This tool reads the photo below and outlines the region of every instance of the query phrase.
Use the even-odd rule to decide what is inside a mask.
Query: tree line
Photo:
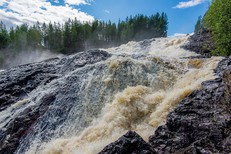
[[[140,40],[159,37],[167,37],[168,19],[166,13],[157,13],[150,16],[146,16],[140,14],[133,17],[127,17],[125,21],[119,21],[117,24],[110,21],[107,22],[96,20],[90,23],[88,22],[82,23],[77,19],[69,20],[63,24],[57,23],[40,23],[38,22],[32,26],[28,26],[27,24],[23,24],[14,28],[13,27],[8,30],[5,25],[1,21],[0,26],[0,49],[7,49],[7,51],[18,52],[25,50],[44,49],[48,49],[52,51],[64,54],[70,54],[76,52],[82,51],[89,48],[109,47],[122,44],[132,40],[138,41]]]
[[[229,0],[213,0],[208,10],[205,14],[203,18],[199,17],[197,22],[195,26],[195,32],[199,32],[197,31],[202,28],[202,29],[205,28],[211,31],[212,33],[212,38],[215,45],[215,49],[212,52],[213,55],[218,55],[227,56],[231,55],[231,1]]]

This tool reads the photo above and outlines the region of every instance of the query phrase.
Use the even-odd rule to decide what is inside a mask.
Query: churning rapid
[[[180,37],[151,39],[139,42],[130,42],[117,48],[104,49],[106,56],[99,55],[99,57],[81,57],[82,53],[71,56],[49,61],[47,63],[56,65],[59,70],[54,73],[55,79],[46,84],[41,84],[16,103],[0,110],[0,127],[2,131],[6,130],[11,121],[21,115],[32,107],[42,113],[24,134],[15,153],[20,154],[24,153],[29,154],[94,154],[99,152],[108,144],[116,140],[129,130],[134,130],[146,140],[155,130],[159,126],[164,123],[167,115],[177,104],[194,90],[199,89],[203,81],[209,80],[215,78],[213,72],[221,58],[217,57],[207,58],[196,58],[196,54],[185,50],[179,47],[187,42],[188,36],[182,36]],[[79,61],[73,59],[79,56]]]

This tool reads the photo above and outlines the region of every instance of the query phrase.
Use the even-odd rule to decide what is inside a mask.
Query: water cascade
[[[93,58],[85,58],[78,54],[67,58],[65,57],[46,62],[50,65],[56,64],[58,70],[53,74],[56,78],[46,84],[39,85],[27,94],[23,99],[0,110],[0,127],[2,131],[6,130],[13,120],[23,114],[26,110],[35,109],[42,113],[33,123],[23,135],[15,153],[20,154],[24,153],[31,154],[37,153],[42,154],[94,154],[99,152],[108,144],[116,140],[129,130],[134,130],[146,140],[155,130],[159,126],[165,123],[165,119],[169,112],[173,110],[176,105],[193,91],[200,88],[203,81],[209,80],[215,78],[213,71],[221,59],[220,57],[204,58],[197,58],[198,55],[180,48],[183,44],[187,42],[188,36],[183,36],[179,37],[151,39],[139,42],[133,42],[113,48],[104,49],[106,56],[100,59],[97,55]],[[73,59],[76,55],[80,60],[75,62]]]

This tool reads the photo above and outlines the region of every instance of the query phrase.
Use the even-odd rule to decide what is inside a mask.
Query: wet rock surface
[[[155,153],[153,149],[150,144],[146,143],[137,133],[133,131],[130,131],[113,143],[105,147],[99,154],[150,154]]]
[[[202,83],[202,89],[193,92],[187,97],[176,107],[174,111],[169,114],[165,125],[161,126],[155,131],[154,135],[150,136],[148,144],[152,145],[149,148],[154,150],[148,152],[155,153],[227,153],[231,153],[231,56],[221,61],[215,72],[218,76],[216,79]],[[122,148],[121,143],[125,143],[125,137],[121,137],[121,138],[107,146],[100,154],[106,154],[111,152],[119,154],[130,153],[132,154],[135,151],[124,152],[120,149]],[[128,133],[132,139],[136,140],[141,143],[135,143],[138,144],[145,144],[135,133]],[[125,148],[128,147],[133,147],[137,151],[142,151],[142,147],[139,148],[128,141]]]
[[[111,56],[106,52],[98,50],[94,50],[87,52],[82,52],[69,57],[59,59],[59,58],[50,59],[42,62],[18,66],[6,71],[0,72],[0,112],[12,105],[12,113],[14,113],[15,104],[19,104],[28,103],[29,100],[26,100],[27,94],[39,87],[46,85],[54,80],[62,77],[69,72],[76,69],[76,68],[80,68],[88,64],[93,64],[100,61],[105,60]],[[46,95],[43,95],[42,98],[39,98],[39,102],[35,104],[28,107],[12,120],[11,121],[7,121],[0,131],[0,154],[10,154],[14,152],[17,148],[19,144],[21,138],[25,136],[29,131],[36,133],[36,130],[33,130],[33,126],[36,121],[42,117],[49,107],[56,99],[56,93],[50,93]],[[47,126],[43,126],[44,129]]]
[[[183,46],[183,48],[188,50],[193,51],[206,57],[211,57],[211,51],[215,49],[215,46],[212,40],[212,35],[210,31],[206,29],[202,28],[198,31],[198,33],[193,34],[189,39],[189,43]]]
[[[25,95],[33,90],[40,85],[44,85],[61,76],[68,72],[69,72],[79,67],[83,67],[87,64],[92,64],[98,62],[102,60],[106,60],[110,55],[106,52],[98,50],[93,50],[95,51],[83,52],[79,53],[68,58],[64,58],[60,59],[56,58],[51,59],[38,63],[27,64],[12,68],[8,71],[0,72],[0,107],[0,111],[4,110],[7,106],[16,102],[24,98]]]

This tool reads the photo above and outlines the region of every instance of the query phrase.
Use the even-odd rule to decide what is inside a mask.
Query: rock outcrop
[[[151,149],[148,153],[197,153],[231,153],[231,56],[221,61],[215,72],[218,76],[216,79],[202,83],[202,89],[193,92],[187,97],[176,107],[174,111],[169,114],[165,125],[161,126],[155,131],[154,135],[150,136],[148,143],[145,143],[137,134],[128,132],[130,140],[126,140],[127,134],[105,148],[100,154],[106,154],[111,153],[124,154],[123,149],[129,148],[134,149],[124,153],[136,153],[136,151],[141,151],[147,149],[136,145],[152,145],[147,148]],[[131,140],[137,141],[135,145],[131,141]]]
[[[193,51],[204,56],[209,57],[211,56],[211,51],[215,49],[215,45],[212,40],[212,36],[211,31],[207,30],[208,29],[201,28],[198,32],[198,33],[193,34],[189,39],[189,43],[183,46],[183,48],[188,50]]]
[[[155,153],[154,150],[149,143],[146,143],[137,133],[133,131],[130,131],[113,143],[105,147],[99,154],[150,154]]]

